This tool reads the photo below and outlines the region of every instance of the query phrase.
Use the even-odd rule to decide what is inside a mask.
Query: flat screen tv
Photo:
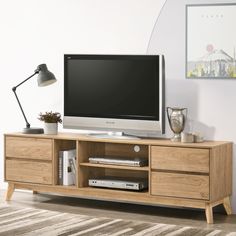
[[[165,118],[164,79],[164,57],[160,55],[96,55],[68,54],[64,56],[64,111],[63,128],[110,131],[116,131],[139,136],[157,136],[165,132]]]

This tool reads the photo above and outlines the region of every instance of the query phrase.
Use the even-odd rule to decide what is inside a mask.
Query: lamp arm
[[[38,68],[37,71],[36,69],[34,74],[30,76],[26,79],[17,85],[12,88],[13,91],[16,90],[17,86],[18,87],[27,81],[35,75],[39,73],[39,72]]]
[[[26,123],[26,128],[30,128],[30,125],[27,119],[21,104],[17,95],[16,91],[17,87],[18,87],[27,81],[35,75],[39,73],[39,69],[38,69],[34,71],[36,72],[35,73],[20,83],[12,88],[12,90],[14,93],[17,101],[22,113]]]

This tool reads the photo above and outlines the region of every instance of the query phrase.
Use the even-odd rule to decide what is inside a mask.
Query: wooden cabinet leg
[[[205,212],[208,225],[209,224],[213,224],[213,210],[211,205],[210,204],[206,204]]]
[[[13,194],[15,188],[13,183],[8,183],[8,187],[5,198],[6,201],[10,201]]]
[[[227,198],[224,198],[223,203],[223,205],[227,214],[227,215],[231,215],[232,214],[232,210],[230,202],[230,198],[229,197],[225,197]]]

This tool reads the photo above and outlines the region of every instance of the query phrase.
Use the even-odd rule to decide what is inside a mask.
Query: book
[[[71,149],[69,150],[59,151],[59,166],[58,164],[59,170],[58,169],[59,184],[62,185],[72,185],[76,184],[76,164],[75,158],[76,160],[76,149]],[[71,164],[71,163],[73,163],[73,168]]]
[[[58,173],[59,177],[59,185],[63,185],[63,151],[59,151],[59,163],[58,167],[59,167]]]
[[[73,175],[74,175],[71,168],[70,163],[70,159],[74,159],[76,156],[76,149],[70,149],[72,150],[67,150],[63,151],[63,185],[71,185],[75,184],[74,181]]]
[[[74,184],[76,184],[76,174],[77,170],[75,162],[76,164],[76,162],[75,158],[70,158],[72,159],[69,159],[70,166],[73,174],[72,176],[73,178]]]

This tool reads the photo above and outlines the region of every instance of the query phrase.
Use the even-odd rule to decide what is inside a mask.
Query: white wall
[[[213,80],[201,79],[185,79],[185,4],[215,3],[221,3],[224,1],[212,0],[167,0],[160,15],[157,23],[155,27],[149,44],[148,53],[161,53],[165,55],[166,61],[166,90],[167,106],[174,106],[187,107],[189,110],[189,117],[195,131],[201,131],[207,139],[214,140],[228,140],[234,142],[234,151],[236,147],[236,111],[235,107],[236,95],[236,79],[218,79]],[[236,153],[233,154],[233,191],[232,202],[234,213],[236,213]],[[236,1],[226,1],[230,3],[236,3]]]
[[[36,84],[36,77],[18,89],[18,94],[21,100],[28,118],[32,126],[43,126],[37,119],[38,112],[52,110],[62,112],[63,104],[63,53],[146,53],[153,26],[163,4],[164,0],[61,0],[0,0],[0,66],[1,70],[0,99],[1,112],[0,121],[0,157],[0,188],[7,187],[3,182],[3,133],[11,131],[20,131],[25,124],[11,89],[15,85],[33,73],[37,65],[45,62],[58,79],[57,83],[45,88],[38,88]],[[190,0],[167,0],[156,26],[151,39],[148,52],[150,53],[157,52],[164,53],[166,57],[167,77],[167,105],[174,106],[185,106],[189,108],[189,112],[195,123],[205,134],[209,138],[236,141],[236,129],[234,125],[236,114],[234,103],[236,99],[235,89],[236,81],[230,80],[201,81],[191,80],[186,80],[184,75],[185,65],[185,20],[184,5],[194,2]],[[236,201],[234,200],[234,212],[236,212]],[[195,0],[196,4],[204,1]],[[236,189],[234,180],[234,197]],[[236,164],[234,160],[234,170]]]

